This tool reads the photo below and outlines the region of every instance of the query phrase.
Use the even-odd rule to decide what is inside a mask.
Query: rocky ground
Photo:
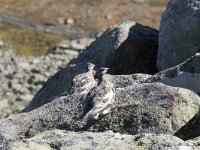
[[[36,93],[42,86],[46,81],[46,80],[59,70],[64,67],[68,62],[74,58],[76,58],[79,54],[93,39],[81,39],[79,40],[65,41],[61,42],[49,49],[48,55],[37,57],[21,57],[16,55],[14,50],[10,47],[4,42],[0,40],[0,85],[1,83],[0,90],[0,118],[2,119],[17,113],[25,107],[30,101]]]

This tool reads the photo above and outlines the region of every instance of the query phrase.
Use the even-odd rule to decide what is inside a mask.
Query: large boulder
[[[90,116],[83,124],[80,119],[80,115],[83,109],[82,106],[82,94],[74,94],[66,96],[62,96],[55,99],[51,102],[31,111],[27,113],[22,113],[9,118],[0,122],[0,131],[2,139],[6,139],[8,142],[12,140],[17,140],[31,137],[42,131],[53,129],[64,129],[70,131],[90,131],[101,132],[110,130],[124,134],[129,134],[133,135],[143,133],[159,133],[174,134],[194,116],[198,113],[200,104],[200,98],[193,92],[185,89],[167,86],[159,83],[141,83],[141,79],[146,78],[146,74],[142,77],[142,75],[118,75],[106,75],[106,78],[114,84],[116,89],[116,95],[115,102],[112,106],[111,113],[100,117],[97,121]]]
[[[200,57],[200,53],[196,53],[195,55],[187,59],[187,60],[180,64],[174,67],[160,72],[146,79],[145,82],[151,82],[149,83],[156,82],[160,82],[164,84],[176,87],[180,87],[189,89],[197,93],[198,94],[200,94]]]
[[[134,22],[129,22],[118,25],[109,28],[88,47],[83,51],[78,58],[73,60],[63,69],[62,69],[49,79],[39,92],[35,96],[30,104],[25,108],[23,112],[26,112],[34,109],[42,105],[51,101],[55,98],[65,93],[69,92],[69,87],[71,86],[72,80],[75,76],[85,71],[86,63],[91,62],[96,65],[96,70],[103,66],[111,68],[110,69],[109,73],[116,74],[145,73],[152,74],[157,71],[156,67],[156,63],[158,36],[158,31]]]
[[[26,140],[10,143],[6,146],[11,150],[20,149],[32,150],[39,149],[54,149],[83,150],[90,149],[94,150],[111,149],[125,150],[132,149],[138,150],[139,149],[150,149],[154,150],[163,149],[193,149],[194,146],[188,144],[182,140],[176,137],[168,135],[162,134],[141,134],[133,136],[131,135],[123,135],[118,133],[114,133],[110,131],[102,133],[81,132],[69,132],[62,130],[51,130],[53,131],[48,131],[35,136],[35,137]]]
[[[134,22],[128,22],[120,25],[116,25],[108,29],[94,42],[85,50],[85,52],[80,55],[79,58],[71,63],[89,62],[87,61],[92,62],[99,67],[100,66],[105,66],[110,68],[110,74],[123,74],[140,73],[144,73],[153,74],[157,71],[156,64],[156,60],[158,44],[158,31],[154,29],[139,24]]]
[[[180,64],[174,67],[160,72],[152,76],[147,77],[143,82],[146,82],[153,83],[157,82],[176,87],[180,87],[189,89],[195,92],[199,95],[200,95],[200,84],[199,86],[200,78],[200,53],[196,53],[195,55],[187,59],[187,60]],[[200,137],[200,113],[198,113],[198,114],[191,119],[191,120],[175,133],[175,135],[185,140],[192,139],[190,138]],[[200,141],[199,138],[195,140],[197,144]]]
[[[159,45],[157,61],[157,66],[159,70],[161,70],[169,68],[174,66],[182,62],[189,57],[190,57],[196,53],[200,50],[200,29],[199,31],[200,25],[200,9],[199,0],[169,0],[167,8],[162,17],[160,26],[159,39]]]

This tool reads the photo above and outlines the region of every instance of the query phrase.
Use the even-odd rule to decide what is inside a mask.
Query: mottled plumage
[[[91,109],[89,109],[89,111],[87,111],[86,115],[84,115],[83,120],[84,121],[87,117],[91,115],[96,119],[98,119],[98,116],[101,114],[105,114],[109,113],[111,106],[114,102],[115,98],[115,92],[114,85],[111,83],[105,78],[104,79],[104,74],[106,73],[108,69],[106,68],[100,68],[102,69],[101,76],[101,81],[100,85],[92,89],[88,94],[86,100],[84,104],[84,110],[88,110],[88,109],[88,107],[91,107]]]
[[[87,72],[85,73],[80,74],[74,77],[71,90],[71,93],[75,93],[86,94],[94,87],[95,87],[97,83],[94,78],[93,73],[94,64],[90,63],[88,63],[87,66]]]

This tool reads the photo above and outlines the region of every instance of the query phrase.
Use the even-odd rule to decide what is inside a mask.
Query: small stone
[[[20,98],[21,100],[29,102],[33,97],[33,95],[29,94],[25,94],[27,95],[21,95]]]
[[[17,93],[21,91],[22,90],[22,86],[20,84],[12,83],[11,86],[15,93]]]
[[[4,47],[5,45],[3,41],[1,39],[0,41],[0,48]]]
[[[82,38],[84,39],[72,40],[69,45],[71,46],[69,47],[70,49],[79,50],[83,50],[85,47],[90,45],[94,40],[95,39],[89,38]]]
[[[105,14],[105,19],[109,20],[112,19],[112,15],[111,14],[107,14],[106,16]]]
[[[34,74],[35,80],[36,81],[45,81],[46,79],[44,75],[40,74]]]
[[[40,60],[38,59],[33,59],[32,63],[35,64],[41,63],[40,62]]]
[[[64,24],[69,25],[70,25],[74,24],[74,20],[71,18],[66,19],[64,20]]]

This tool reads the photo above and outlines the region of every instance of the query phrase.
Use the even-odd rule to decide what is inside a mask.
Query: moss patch
[[[151,6],[158,7],[162,7],[166,6],[166,1],[160,0],[152,0],[150,1],[149,2],[150,7]]]
[[[28,30],[28,29],[21,28],[8,24],[0,24],[0,35],[1,39],[7,43],[12,46],[12,48],[16,50],[17,54],[21,56],[36,56],[43,55],[47,53],[49,47],[58,42],[64,39],[64,37],[59,35],[49,34],[51,33],[45,33],[41,31]]]

